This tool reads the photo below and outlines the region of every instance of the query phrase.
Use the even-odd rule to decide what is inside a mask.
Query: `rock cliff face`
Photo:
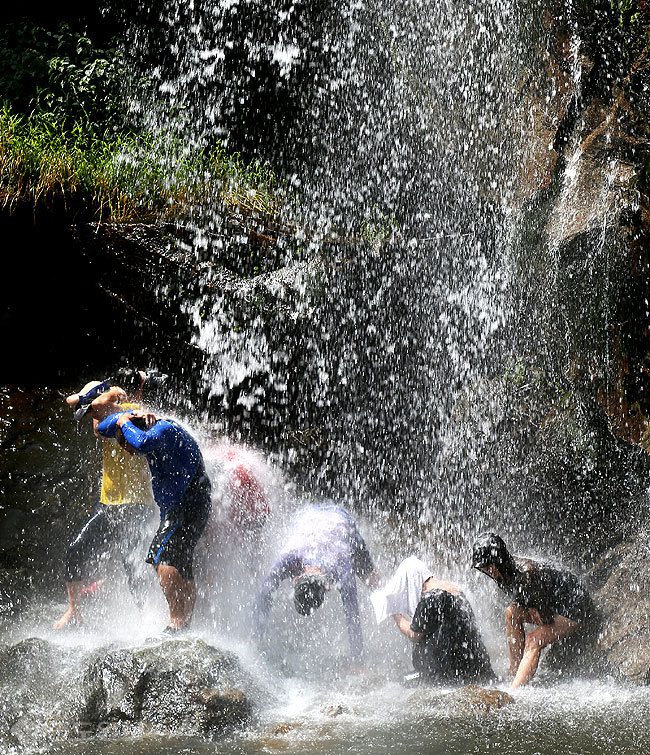
[[[550,343],[560,341],[573,380],[602,404],[614,432],[624,440],[646,446],[650,404],[649,273],[650,198],[647,189],[647,166],[650,155],[650,51],[646,42],[650,16],[640,3],[635,25],[624,27],[623,18],[602,3],[561,7],[550,2],[540,21],[532,51],[533,69],[526,69],[521,86],[523,156],[517,203],[520,228],[527,228],[520,247],[531,263],[527,271],[519,268],[535,314],[545,328]]]
[[[650,48],[647,41],[650,16],[645,3],[634,4],[627,15],[605,3],[561,5],[549,1],[544,12],[531,23],[531,67],[524,73],[520,94],[524,148],[516,210],[521,231],[519,248],[528,260],[516,259],[522,293],[530,304],[530,317],[544,335],[545,346],[537,359],[565,377],[584,403],[597,406],[607,419],[609,431],[629,447],[631,456],[650,450],[650,202],[647,171],[650,154]],[[643,504],[615,523],[606,537],[623,542],[606,550],[589,576],[605,621],[600,645],[612,666],[629,679],[648,684],[650,668],[648,538],[638,534],[647,523],[648,509]],[[615,512],[620,501],[614,496],[607,505]],[[573,421],[563,408],[565,422]]]
[[[604,618],[603,630],[598,644],[613,668],[618,669],[623,676],[637,683],[650,685],[650,612],[648,603],[650,592],[650,538],[646,532],[640,534],[636,539],[625,542],[609,550],[594,568],[590,576],[593,584],[597,587],[596,602]]]

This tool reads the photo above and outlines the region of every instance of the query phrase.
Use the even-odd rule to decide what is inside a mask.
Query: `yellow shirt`
[[[116,439],[104,439],[103,448],[103,465],[100,502],[106,505],[118,505],[131,503],[154,504],[151,486],[151,478],[148,463],[144,456],[137,454],[131,454],[121,447]],[[136,404],[125,403],[120,405],[121,409],[127,411],[141,408]]]

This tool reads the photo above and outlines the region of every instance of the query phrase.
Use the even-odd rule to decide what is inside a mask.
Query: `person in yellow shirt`
[[[155,510],[148,465],[145,457],[130,454],[114,439],[103,439],[103,466],[99,500],[93,512],[66,549],[66,585],[68,600],[68,609],[52,628],[59,630],[82,622],[81,605],[82,593],[97,571],[102,557],[112,550],[119,550],[131,592],[137,596],[137,587],[129,556],[136,548],[141,526]],[[116,377],[105,381],[93,381],[84,386],[81,391],[67,397],[66,402],[73,410],[75,418],[80,421],[86,416],[91,418],[96,436],[97,424],[114,412],[140,409],[143,388],[148,378],[147,373],[133,370],[120,370]],[[160,384],[165,376],[155,374],[150,382]]]

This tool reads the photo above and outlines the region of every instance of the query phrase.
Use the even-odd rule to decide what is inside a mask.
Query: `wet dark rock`
[[[625,678],[640,684],[650,684],[650,538],[647,532],[638,534],[636,539],[621,543],[608,551],[592,571],[591,578],[598,587],[595,597],[603,618],[602,630],[598,644],[612,667]]]
[[[208,735],[215,736],[249,721],[253,714],[252,694],[254,689],[251,681],[241,669],[235,656],[216,649],[199,640],[174,640],[152,647],[101,652],[91,660],[85,672],[83,688],[84,702],[81,716],[85,726],[97,731],[118,733],[135,729],[140,730]]]
[[[447,701],[458,705],[458,710],[464,714],[475,715],[481,713],[489,713],[511,704],[515,702],[513,696],[502,690],[482,688],[476,685],[468,685],[457,691],[450,693],[446,698]]]
[[[74,731],[77,705],[74,692],[79,688],[79,678],[77,674],[77,658],[84,654],[77,649],[60,647],[41,639],[33,638],[0,649],[0,742],[29,749],[43,747],[56,740],[68,738]]]
[[[467,685],[451,692],[442,692],[433,688],[421,688],[409,697],[409,702],[415,706],[428,705],[444,706],[463,716],[473,716],[492,712],[515,702],[514,698],[508,693],[502,690],[483,688],[477,685]]]
[[[253,701],[259,694],[233,654],[221,651],[199,640],[174,640],[150,647],[123,649],[102,648],[91,653],[78,648],[64,648],[44,640],[33,638],[14,645],[0,647],[0,742],[28,749],[44,748],[48,743],[85,736],[137,736],[149,732],[171,735],[184,734],[217,738],[251,721],[254,712]]]
[[[327,706],[323,709],[323,713],[330,718],[334,718],[349,712],[349,710],[346,706],[339,704]]]
[[[24,531],[28,518],[26,513],[19,509],[6,509],[0,512],[0,551],[9,550],[19,544],[22,539]]]
[[[22,609],[26,608],[31,594],[33,590],[33,578],[31,573],[25,567],[20,567],[13,569],[0,569],[0,621],[4,620],[13,621]]]
[[[571,364],[571,379],[576,386],[599,402],[615,435],[628,442],[642,445],[650,436],[650,386],[645,361],[650,349],[646,299],[649,285],[650,196],[647,179],[650,150],[647,91],[649,82],[645,48],[649,17],[640,11],[633,27],[623,31],[616,14],[591,5],[559,7],[549,0],[531,45],[532,68],[526,71],[521,84],[521,120],[526,143],[517,205],[526,270],[520,268],[520,283],[532,326],[538,332],[541,322],[549,359]],[[549,273],[555,282],[548,287]]]
[[[650,665],[648,540],[634,534],[638,522],[647,527],[647,504],[644,499],[650,443],[650,326],[647,300],[650,287],[650,225],[648,93],[647,38],[650,18],[644,4],[638,5],[634,23],[626,26],[615,7],[607,4],[561,4],[548,0],[529,32],[530,69],[523,73],[520,93],[525,165],[515,203],[520,231],[517,266],[523,314],[520,331],[522,350],[531,351],[525,341],[538,339],[544,345],[534,357],[536,368],[552,376],[569,400],[559,398],[526,437],[550,441],[546,464],[524,467],[534,486],[539,479],[561,493],[557,505],[563,507],[562,525],[567,539],[582,531],[581,546],[569,548],[569,555],[591,569],[586,578],[603,617],[603,631],[596,651],[576,658],[578,665],[612,671],[637,682],[647,683]],[[559,646],[548,651],[543,665],[550,668],[561,655]],[[646,513],[639,515],[640,500]]]
[[[269,729],[268,733],[273,736],[282,735],[289,733],[291,731],[301,727],[301,724],[298,722],[283,722],[273,726]]]

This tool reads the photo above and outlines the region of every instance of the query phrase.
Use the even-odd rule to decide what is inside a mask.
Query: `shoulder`
[[[524,581],[528,581],[536,575],[540,573],[541,569],[540,564],[532,559],[521,557],[514,557],[515,566],[521,575]]]

